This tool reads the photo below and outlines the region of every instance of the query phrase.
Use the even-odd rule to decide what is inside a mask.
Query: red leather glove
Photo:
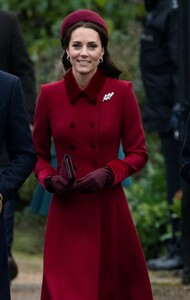
[[[73,185],[73,191],[75,191],[79,193],[93,193],[102,188],[107,184],[111,184],[113,178],[113,174],[111,169],[108,167],[103,167],[105,168],[100,168],[88,174],[84,177],[76,181]]]
[[[48,177],[45,180],[45,185],[47,190],[52,193],[57,193],[55,194],[62,195],[67,194],[72,191],[68,184],[67,180],[63,178],[63,177],[59,175],[54,175],[56,176]]]

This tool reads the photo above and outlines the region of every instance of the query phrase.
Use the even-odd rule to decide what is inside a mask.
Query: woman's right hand
[[[71,188],[68,183],[66,179],[59,175],[54,175],[56,176],[50,176],[45,179],[45,185],[47,190],[52,193],[56,193],[58,195],[63,195],[67,194],[71,192]]]

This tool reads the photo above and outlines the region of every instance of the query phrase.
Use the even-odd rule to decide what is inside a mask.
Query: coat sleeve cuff
[[[111,168],[112,171],[114,176],[113,175],[113,179],[112,184],[114,185],[121,182],[128,177],[128,170],[126,166],[126,164],[124,164],[122,160],[118,159],[117,159],[115,160],[114,160],[106,164],[109,168]]]
[[[44,189],[47,189],[45,184],[45,180],[46,178],[51,176],[51,177],[56,175],[58,174],[56,169],[52,168],[54,167],[48,167],[50,168],[45,168],[40,170],[37,172],[34,171],[34,173],[40,183]]]

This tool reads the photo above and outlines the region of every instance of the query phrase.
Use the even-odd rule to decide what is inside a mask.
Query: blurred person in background
[[[33,117],[35,108],[36,100],[36,87],[35,76],[32,62],[29,56],[19,22],[15,14],[11,12],[0,10],[0,70],[2,70],[15,75],[20,78],[25,98],[26,103],[26,107],[29,117],[30,125],[31,131],[33,127]],[[10,275],[10,280],[14,279],[18,273],[18,267],[12,253],[13,238],[14,232],[14,211],[15,199],[16,195],[13,195],[11,200],[7,201],[5,206],[4,211],[6,226],[7,246],[8,256]],[[9,159],[5,144],[0,157],[0,172],[3,171],[4,167],[7,163]]]
[[[182,161],[181,174],[183,179],[182,182],[183,193],[182,210],[182,250],[183,264],[182,283],[190,285],[190,175],[190,113],[190,84],[189,86],[190,78],[190,25],[189,21],[190,9],[190,4],[189,0],[184,0],[179,2],[180,16],[180,77],[180,87],[182,118],[181,132],[182,148]]]
[[[172,212],[170,208],[174,201],[175,197],[182,196],[182,192],[180,172],[181,158],[181,142],[179,137],[180,129],[179,78],[179,25],[178,18],[179,12],[177,0],[144,0],[147,15],[144,24],[144,28],[141,37],[140,64],[145,93],[145,100],[143,116],[143,122],[145,130],[150,133],[158,132],[161,143],[162,153],[164,157],[166,176],[167,199],[169,215],[169,219],[172,229],[172,237],[168,244],[168,251],[166,255],[154,259],[148,260],[148,267],[152,270],[168,270],[177,269],[182,267],[181,245],[181,218],[172,218]]]
[[[11,74],[0,71],[0,150],[0,154],[3,148],[3,144],[6,143],[6,147],[9,158],[9,160],[0,173],[0,300],[10,300],[10,286],[6,240],[6,228],[4,212],[7,202],[11,201],[14,194],[22,184],[32,171],[36,161],[29,123],[28,115],[25,108],[24,97],[19,78]]]
[[[184,266],[182,278],[182,283],[186,284],[190,284],[190,185],[189,187],[190,181],[190,113],[187,118],[187,121],[186,128],[184,131],[184,142],[182,150],[182,163],[181,174],[187,185],[184,185],[184,193],[183,210],[182,208],[183,216],[183,234],[182,238],[183,244],[182,243],[183,249],[183,254]]]

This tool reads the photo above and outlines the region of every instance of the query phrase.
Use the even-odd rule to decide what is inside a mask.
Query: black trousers
[[[168,132],[160,133],[162,153],[164,158],[165,166],[166,181],[167,195],[167,199],[168,205],[172,204],[175,194],[182,189],[182,182],[180,174],[181,160],[181,140],[176,140],[172,131]],[[172,211],[169,210],[169,222],[171,223],[172,231],[172,237],[169,243],[169,251],[172,253],[181,253],[181,218],[172,218]]]
[[[8,256],[11,256],[11,252],[13,243],[14,229],[14,210],[15,200],[13,196],[12,198],[7,201],[4,206],[4,214],[6,229],[6,238],[7,250]],[[0,172],[1,172],[9,161],[9,159],[7,151],[5,146],[4,144],[0,159]]]
[[[7,249],[7,253],[9,257],[11,256],[13,243],[14,231],[14,210],[15,200],[16,199],[12,198],[5,203],[4,208],[5,223],[6,227],[6,237]]]
[[[190,183],[188,183],[182,180],[183,197],[182,202],[182,255],[184,266],[186,266],[190,268]],[[183,142],[185,134],[186,125],[188,114],[189,113],[184,113],[183,116],[182,120],[181,133],[181,143],[183,146]]]
[[[186,266],[190,268],[190,184],[185,182],[182,182],[183,190],[182,212],[182,256],[184,264],[184,266]]]
[[[6,235],[4,218],[3,211],[2,212],[0,216],[0,299],[3,300],[10,300],[10,287],[9,278],[8,267],[7,256],[6,239]]]

